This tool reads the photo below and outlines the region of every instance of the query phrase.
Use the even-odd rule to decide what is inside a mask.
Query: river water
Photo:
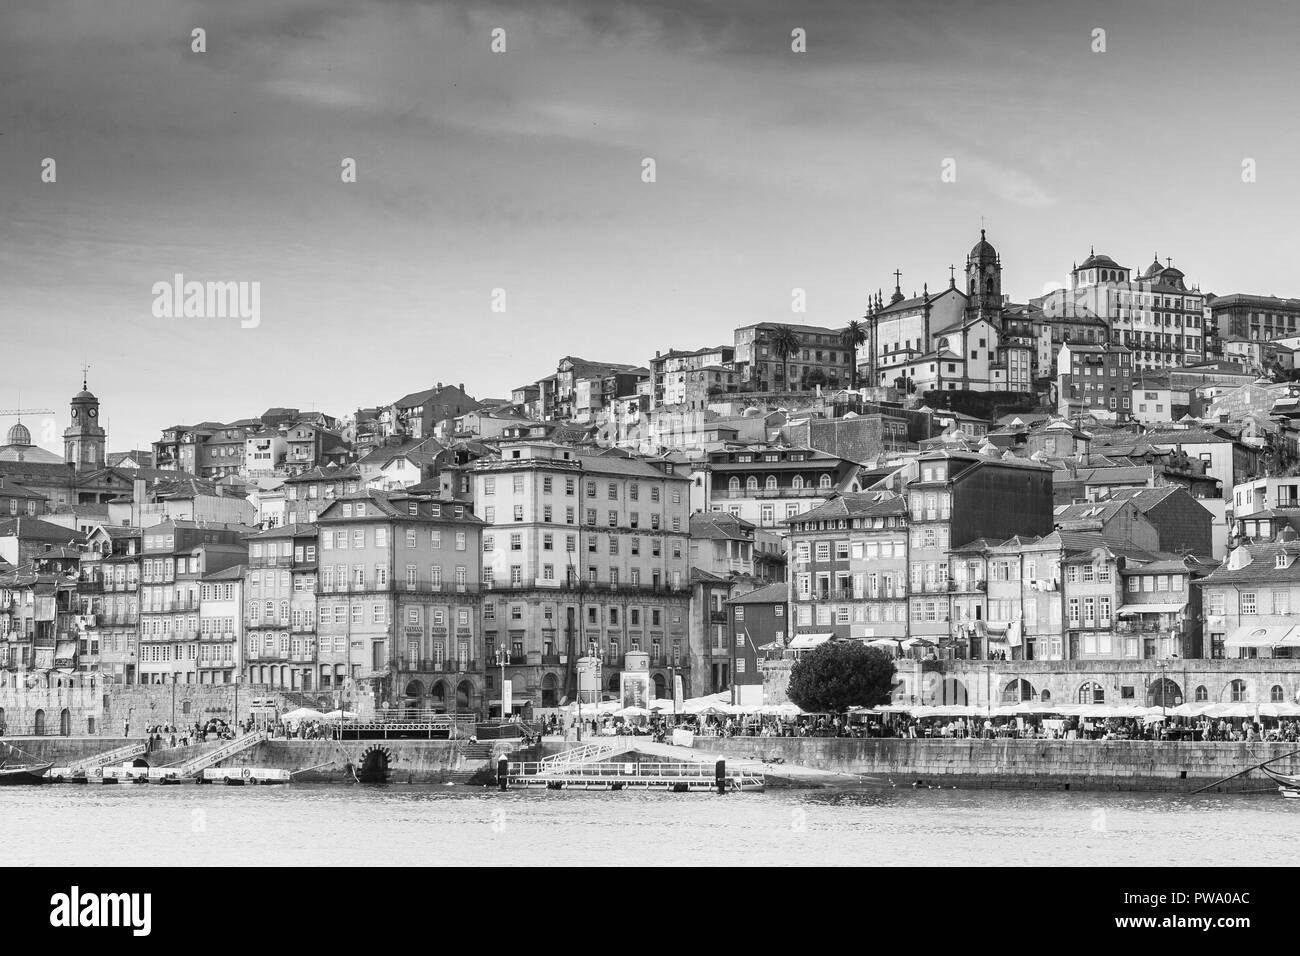
[[[738,794],[592,793],[405,786],[370,787],[320,784],[285,787],[161,786],[52,786],[0,788],[0,838],[5,865],[406,865],[615,864],[682,865],[1294,865],[1300,858],[1300,802],[1270,793],[1190,796],[1160,794],[898,789],[862,791],[784,790]]]

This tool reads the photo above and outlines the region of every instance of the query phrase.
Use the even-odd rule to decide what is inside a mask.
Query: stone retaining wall
[[[739,757],[766,759],[844,773],[885,776],[900,786],[920,781],[943,786],[1112,790],[1144,790],[1191,791],[1263,761],[1299,750],[1297,743],[1208,743],[1140,741],[843,739],[837,738],[740,738],[696,738],[694,749]],[[1250,790],[1274,787],[1262,774],[1255,772],[1222,784],[1221,790]],[[1299,754],[1276,764],[1283,772],[1300,772]]]

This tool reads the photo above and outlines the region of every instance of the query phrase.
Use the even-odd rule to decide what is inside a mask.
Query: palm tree
[[[769,340],[769,345],[774,355],[781,360],[783,369],[783,380],[786,388],[793,391],[788,376],[788,359],[799,352],[802,346],[791,327],[782,325],[777,327]]]
[[[865,324],[855,319],[848,323],[842,334],[844,344],[851,350],[851,388],[855,391],[858,387],[857,349],[867,341],[868,335]]]

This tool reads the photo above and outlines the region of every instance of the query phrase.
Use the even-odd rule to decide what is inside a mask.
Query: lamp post
[[[500,718],[504,723],[506,711],[506,692],[505,667],[509,660],[509,656],[506,646],[503,644],[498,646],[497,655],[497,662],[501,669],[500,692],[501,697]]]

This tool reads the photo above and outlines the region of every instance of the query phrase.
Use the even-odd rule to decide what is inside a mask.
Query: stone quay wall
[[[122,736],[142,734],[147,726],[167,724],[184,727],[216,717],[231,724],[248,719],[254,698],[273,699],[282,712],[300,706],[302,697],[263,685],[247,684],[212,685],[200,684],[117,684],[105,682],[100,674],[35,677],[35,675],[9,675],[0,689],[0,718],[7,736]]]
[[[374,751],[384,755],[391,783],[434,784],[451,782],[463,783],[476,771],[486,766],[494,766],[499,754],[510,751],[514,745],[509,741],[494,742],[487,757],[483,756],[484,746],[475,747],[462,741],[436,740],[369,740],[351,741],[275,739],[261,744],[222,763],[221,767],[277,768],[303,772],[293,774],[294,782],[348,782],[352,779],[345,769],[348,762],[358,770],[366,763],[367,755]]]
[[[695,738],[694,749],[725,757],[769,760],[850,774],[882,777],[901,787],[921,781],[932,785],[983,788],[1038,789],[1191,791],[1267,760],[1300,750],[1300,743],[1111,741],[1005,739],[985,740],[736,737],[732,738]],[[1274,789],[1274,784],[1257,771],[1221,784],[1217,789],[1227,791]],[[1300,772],[1300,752],[1273,765],[1282,772]]]

